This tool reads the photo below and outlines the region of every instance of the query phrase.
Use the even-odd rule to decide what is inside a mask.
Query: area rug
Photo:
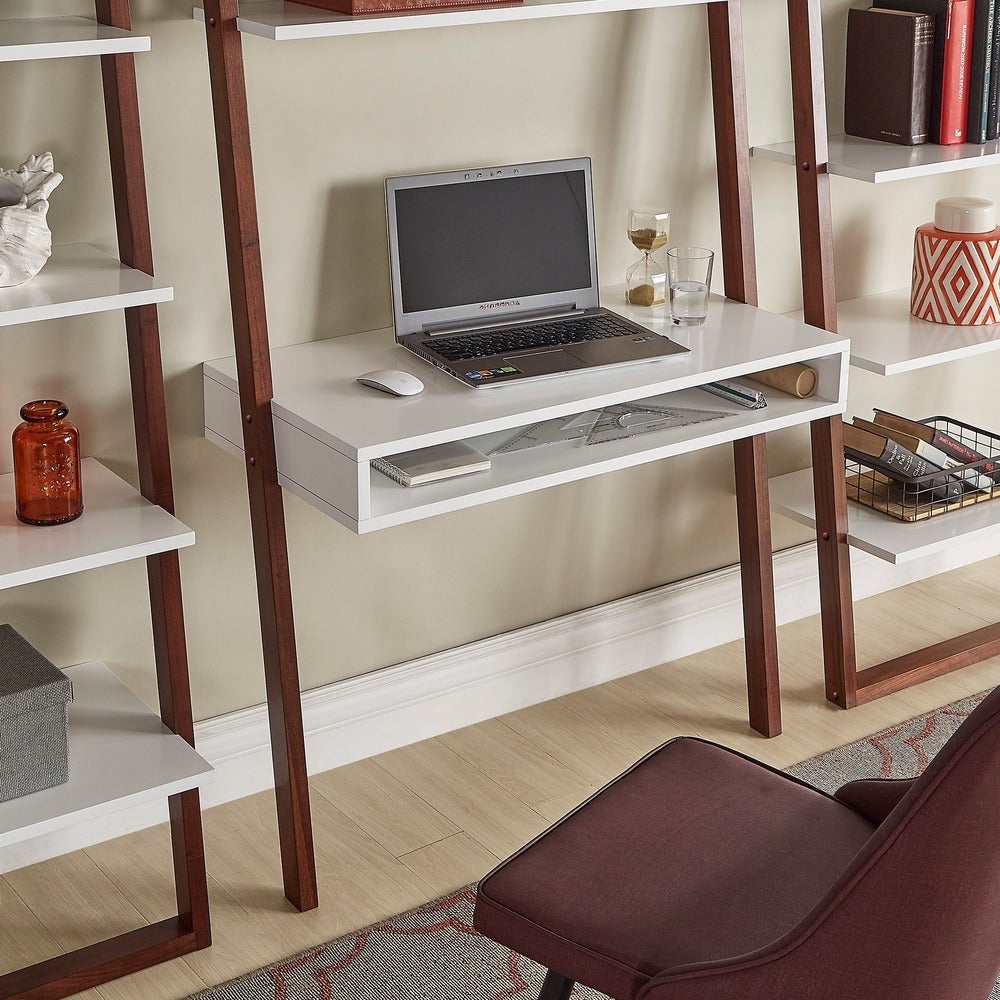
[[[195,995],[198,1000],[493,1000],[537,997],[544,971],[533,962],[477,934],[472,926],[475,889],[472,885],[426,905]],[[909,777],[920,773],[943,744],[984,697],[984,693],[947,706],[816,757],[789,769],[789,773],[829,792],[850,780],[863,777]],[[603,995],[577,985],[573,996],[579,1000],[606,1000]],[[987,999],[1000,1000],[1000,982]]]

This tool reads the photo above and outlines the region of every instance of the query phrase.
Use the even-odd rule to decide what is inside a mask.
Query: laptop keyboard
[[[423,346],[451,362],[483,357],[534,348],[563,345],[637,334],[635,327],[626,324],[612,313],[563,320],[462,335],[424,342]]]

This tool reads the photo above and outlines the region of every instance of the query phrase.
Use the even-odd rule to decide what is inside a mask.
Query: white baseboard
[[[319,772],[735,640],[743,634],[739,568],[731,567],[303,693],[303,707],[310,773]],[[208,807],[273,787],[266,709],[259,706],[201,722],[195,727],[199,752],[216,767],[215,781],[202,791],[203,802]],[[115,814],[0,851],[0,873],[165,821],[165,803]],[[861,552],[852,551],[853,593],[857,600],[1000,553],[1000,538],[992,546],[962,546],[917,563],[894,566]],[[811,542],[776,554],[774,561],[776,606],[779,624],[816,614],[819,606],[815,545]]]

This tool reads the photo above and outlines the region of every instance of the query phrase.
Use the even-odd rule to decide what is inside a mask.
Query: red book
[[[974,6],[974,0],[952,0],[948,10],[942,82],[941,123],[938,142],[944,145],[959,144],[965,141],[968,112]]]

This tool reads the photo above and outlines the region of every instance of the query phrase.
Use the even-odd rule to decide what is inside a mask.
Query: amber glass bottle
[[[83,511],[83,503],[80,464],[79,433],[75,425],[65,419],[70,411],[64,403],[53,400],[39,400],[24,404],[20,412],[23,422],[14,430],[12,438],[17,519],[25,523],[35,525],[53,525],[75,520]]]

